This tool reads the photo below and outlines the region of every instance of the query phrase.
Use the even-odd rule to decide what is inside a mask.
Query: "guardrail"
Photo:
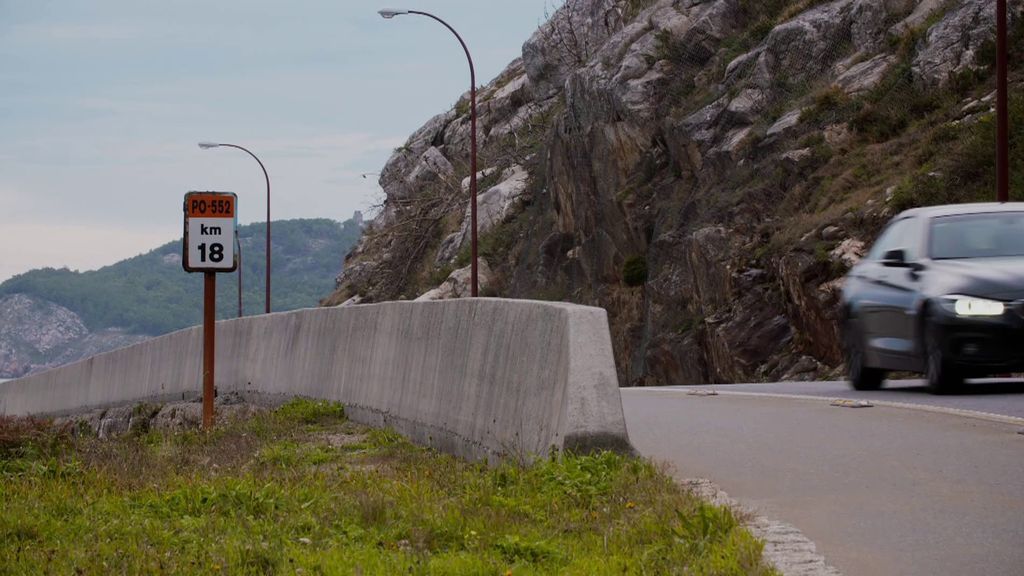
[[[577,451],[601,448],[631,451],[624,421],[605,310],[563,303],[478,298],[432,302],[396,302],[340,308],[319,308],[222,321],[217,324],[216,381],[218,391],[303,396],[342,402],[353,421],[391,427],[418,443],[471,459],[546,456],[552,449]],[[142,401],[164,401],[192,396],[201,392],[202,334],[198,326],[0,385],[0,415],[58,414]]]

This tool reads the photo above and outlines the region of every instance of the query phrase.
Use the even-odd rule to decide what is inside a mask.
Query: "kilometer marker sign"
[[[214,192],[190,192],[185,195],[184,206],[184,251],[183,266],[186,272],[204,272],[203,319],[203,430],[210,430],[214,423],[215,371],[216,297],[216,276],[218,272],[230,272],[238,268],[234,248],[235,232],[237,221],[237,197],[234,193]]]
[[[185,195],[184,210],[184,247],[183,268],[188,272],[233,272],[237,266],[235,250],[235,232],[237,221],[237,198],[234,193],[218,192],[190,192]]]

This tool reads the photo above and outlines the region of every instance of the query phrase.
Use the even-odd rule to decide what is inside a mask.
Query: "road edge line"
[[[957,416],[1016,426],[1024,426],[1024,418],[978,411],[910,403],[879,400],[869,400],[876,406],[915,410],[940,414]],[[718,396],[738,396],[804,400],[823,402],[831,402],[842,397],[804,395],[761,392],[735,391],[724,391],[720,389],[714,389]],[[692,387],[635,387],[628,390],[643,390],[651,392],[665,392],[687,394],[687,389]]]

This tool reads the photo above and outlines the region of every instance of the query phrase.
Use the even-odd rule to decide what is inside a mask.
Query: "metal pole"
[[[1007,202],[1009,198],[1009,154],[1008,145],[1009,131],[1008,108],[1007,35],[1007,11],[1006,0],[997,0],[996,8],[997,12],[997,147],[997,202]]]
[[[271,313],[271,227],[270,204],[270,197],[271,191],[269,177],[263,164],[257,159],[264,173],[267,191],[266,212],[266,269],[265,292],[265,314]]]
[[[242,252],[238,232],[236,229],[235,234],[235,240],[237,249],[238,259],[237,281],[238,287],[238,316],[240,319],[243,315],[243,305],[242,296],[243,292],[242,257]]]
[[[453,33],[464,50],[469,64],[471,75],[471,140],[470,163],[471,225],[471,297],[478,297],[478,250],[477,227],[477,127],[475,70],[472,58],[467,46],[455,29],[442,19],[432,14],[423,11],[409,10],[408,13],[422,15],[433,19],[443,25]]]
[[[477,124],[476,101],[475,74],[470,60],[472,86],[471,91],[471,174],[470,178],[471,210],[471,256],[472,260],[471,269],[471,297],[478,297],[478,250],[477,197]]]
[[[216,291],[216,272],[204,272],[204,309],[203,332],[203,426],[204,430],[210,430],[214,424],[215,366],[215,329]]]

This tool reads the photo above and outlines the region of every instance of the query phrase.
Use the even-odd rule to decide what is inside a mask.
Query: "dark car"
[[[878,238],[868,255],[849,272],[842,291],[842,315],[844,344],[851,385],[857,390],[879,389],[888,370],[926,373],[928,386],[934,394],[956,390],[966,378],[1024,370],[1024,202],[947,205],[908,210],[895,216]]]

